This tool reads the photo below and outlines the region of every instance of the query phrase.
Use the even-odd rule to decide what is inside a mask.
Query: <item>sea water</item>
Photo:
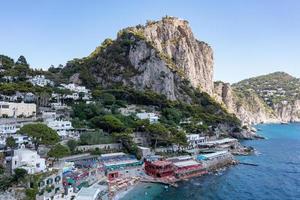
[[[220,173],[212,175],[207,175],[186,181],[180,182],[178,188],[167,187],[157,184],[140,184],[121,199],[126,200],[209,200],[296,200],[300,200],[300,123],[287,124],[289,125],[275,124],[268,124],[258,125],[258,133],[268,138],[264,140],[243,141],[242,144],[252,146],[257,150],[257,154],[249,156],[245,156],[237,157],[237,159],[250,163],[256,164],[259,166],[240,165],[231,167]]]

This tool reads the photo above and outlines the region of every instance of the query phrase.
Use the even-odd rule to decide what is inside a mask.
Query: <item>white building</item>
[[[24,144],[24,145],[30,143],[31,143],[31,141],[30,137],[24,135],[20,135],[16,134],[18,135],[13,135],[11,136],[15,139],[16,143],[19,147]]]
[[[42,117],[43,121],[47,122],[51,121],[55,121],[57,116],[56,113],[57,112],[42,112]]]
[[[16,122],[12,122],[10,123],[6,123],[0,124],[0,135],[6,135],[15,134],[20,128],[18,127]]]
[[[157,123],[159,119],[158,115],[154,113],[148,113],[145,112],[141,113],[137,113],[136,115],[139,119],[144,120],[144,119],[148,119],[151,124],[153,123]]]
[[[64,88],[74,92],[80,93],[80,92],[84,93],[88,93],[89,91],[85,86],[81,86],[74,84],[61,84]]]
[[[201,144],[203,144],[207,141],[206,138],[207,137],[202,137],[198,134],[188,134],[187,136],[186,134],[188,144],[190,148],[194,148]]]
[[[21,148],[13,151],[15,152],[11,158],[11,164],[12,170],[16,169],[17,168],[22,168],[26,170],[29,174],[33,174],[45,171],[46,169],[46,161],[38,155],[36,151],[33,151],[25,148]]]
[[[22,102],[20,103],[8,102],[2,102],[4,101],[0,102],[0,117],[6,116],[9,117],[16,117],[14,118],[21,116],[26,117],[35,116],[36,114],[36,104],[32,103],[26,103]]]
[[[54,82],[48,79],[46,79],[44,75],[37,75],[33,77],[34,78],[29,79],[29,83],[30,82],[34,85],[35,85],[39,86],[44,87],[48,85],[53,86],[54,84]]]
[[[49,121],[47,122],[47,126],[51,128],[56,131],[59,135],[59,136],[63,137],[68,135],[72,133],[73,133],[74,129],[72,126],[72,123],[69,121],[57,120],[53,120],[55,121]]]

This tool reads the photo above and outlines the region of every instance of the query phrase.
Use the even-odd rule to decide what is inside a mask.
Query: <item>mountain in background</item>
[[[215,91],[218,95],[218,101],[224,103],[228,110],[230,112],[234,113],[245,123],[279,122],[293,122],[300,121],[300,80],[284,72],[276,72],[270,74],[247,79],[234,84],[232,86],[221,82],[215,83]]]

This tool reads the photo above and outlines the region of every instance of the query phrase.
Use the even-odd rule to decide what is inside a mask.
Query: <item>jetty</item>
[[[239,162],[239,164],[247,165],[252,166],[260,166],[257,164],[244,162]]]

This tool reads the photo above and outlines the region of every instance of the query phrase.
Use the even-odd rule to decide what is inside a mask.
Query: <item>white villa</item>
[[[6,135],[15,134],[19,129],[19,127],[17,127],[17,123],[15,122],[10,122],[6,123],[0,123],[0,135]]]
[[[21,149],[14,150],[13,156],[11,158],[11,163],[12,171],[17,168],[22,168],[26,170],[29,174],[33,174],[45,171],[46,169],[46,163],[45,159],[40,157],[37,153],[36,151],[31,150],[24,148],[19,148]]]
[[[198,134],[188,134],[187,136],[186,134],[188,144],[190,148],[194,148],[201,144],[203,144],[207,141],[206,138],[207,137],[203,137]]]
[[[149,113],[143,112],[145,113],[137,113],[136,115],[139,119],[144,120],[144,119],[148,119],[151,124],[156,123],[158,122],[159,118],[157,114],[153,113]]]
[[[13,117],[15,118],[19,116],[28,117],[37,115],[36,114],[36,104],[32,103],[26,103],[22,102],[20,103],[8,102],[2,102],[4,101],[0,102],[0,117],[6,116],[9,117]]]
[[[59,135],[59,136],[63,137],[68,135],[72,133],[73,133],[74,129],[72,126],[72,123],[70,121],[56,120],[52,120],[54,121],[49,121],[47,122],[47,126],[51,128],[56,131]]]
[[[81,86],[74,84],[61,84],[65,89],[69,89],[71,91],[79,93],[81,92],[84,93],[88,93],[89,91],[85,86]]]
[[[54,84],[54,82],[48,79],[46,79],[44,75],[37,75],[33,77],[34,78],[29,79],[29,82],[33,84],[34,85],[35,85],[39,86],[44,87],[48,85],[49,85],[53,86]]]

